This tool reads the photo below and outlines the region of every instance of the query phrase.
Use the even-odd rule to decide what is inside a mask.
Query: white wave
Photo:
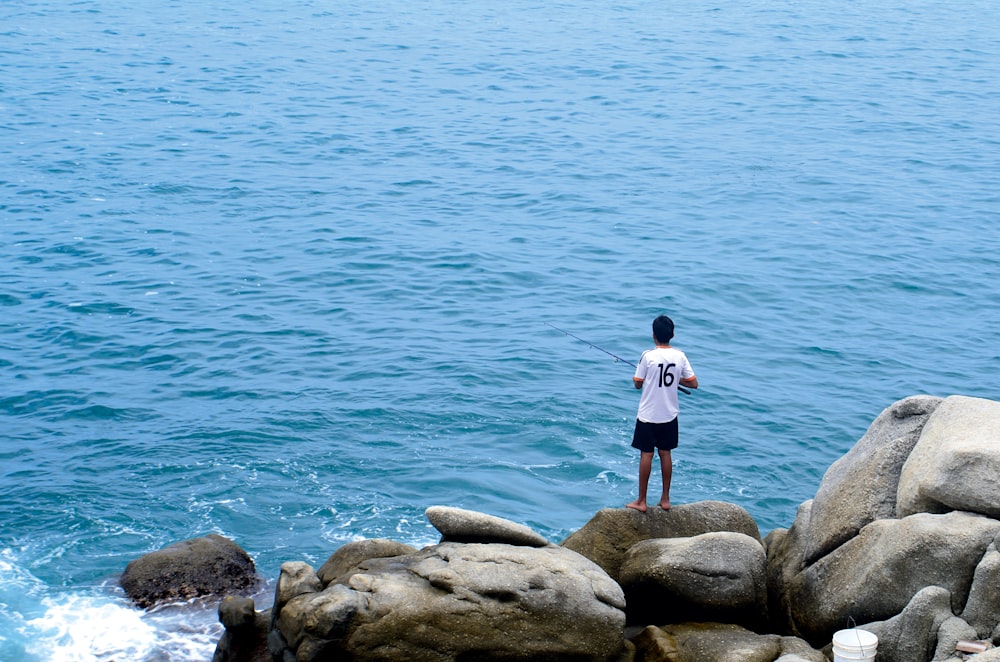
[[[69,595],[56,598],[46,598],[42,600],[46,610],[44,616],[27,621],[26,625],[33,631],[24,633],[36,641],[40,653],[44,653],[44,658],[53,662],[88,661],[108,661],[120,659],[143,660],[150,656],[157,644],[158,637],[155,627],[144,621],[138,611],[108,602],[101,603],[93,598]]]
[[[110,662],[119,660],[170,662],[191,662],[211,659],[222,627],[214,621],[215,611],[206,605],[189,604],[173,606],[150,612],[139,610],[113,597],[68,593],[43,598],[41,602],[44,613],[40,616],[26,621],[21,633],[26,641],[32,642],[30,649],[48,662]]]

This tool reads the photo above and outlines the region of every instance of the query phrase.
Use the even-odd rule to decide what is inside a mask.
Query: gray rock
[[[895,616],[885,621],[869,623],[858,627],[874,634],[878,637],[877,657],[880,662],[924,662],[932,659],[940,626],[953,616],[951,609],[952,596],[949,591],[939,586],[928,586],[913,596],[912,600]]]
[[[970,590],[974,570],[1000,529],[1000,522],[968,513],[953,512],[944,515],[918,514],[899,520],[879,520],[866,526],[858,536],[797,574],[784,587],[783,604],[787,607],[797,634],[814,643],[826,640],[850,618],[858,623],[889,618],[900,613],[920,590],[931,585],[945,588],[954,598],[956,609],[964,605]]]
[[[922,396],[903,399],[885,410],[853,449],[828,469],[815,498],[802,504],[790,528],[773,530],[766,541],[769,614],[775,627],[817,643],[852,616],[857,623],[869,619],[886,619],[898,614],[913,595],[926,585],[936,584],[952,591],[953,609],[971,623],[982,637],[988,636],[1000,618],[999,558],[982,546],[998,520],[955,511],[956,519],[934,520],[929,513],[912,513],[918,520],[896,519],[897,514],[911,511],[920,493],[920,505],[940,514],[961,503],[968,507],[997,500],[998,491],[994,470],[959,469],[960,462],[953,460],[976,438],[977,465],[993,467],[1000,459],[1000,445],[993,427],[1000,404],[957,396],[943,400]],[[958,483],[969,480],[969,473],[979,499],[942,496]],[[932,479],[941,468],[933,466],[940,454],[956,469],[946,480]],[[932,500],[926,500],[932,482],[940,494]],[[941,441],[944,436],[965,441]],[[894,495],[891,487],[898,473]]]
[[[813,648],[805,641],[796,637],[785,636],[781,638],[781,655],[776,662],[829,662],[827,657],[820,651]]]
[[[956,644],[962,640],[974,641],[978,639],[976,630],[963,619],[952,616],[941,623],[938,629],[936,647],[933,660],[946,660],[956,656]]]
[[[800,635],[796,623],[796,605],[790,596],[790,588],[805,566],[804,559],[805,539],[802,534],[809,529],[809,519],[813,501],[809,500],[800,504],[791,528],[787,529],[777,529],[770,532],[765,540],[765,547],[767,556],[766,577],[768,597],[768,614],[775,627],[780,631]]]
[[[989,638],[1000,621],[1000,554],[996,540],[988,548],[975,570],[969,596],[961,615],[963,619],[975,629],[978,638]]]
[[[630,549],[621,568],[619,581],[625,593],[630,621],[638,623],[673,623],[685,621],[720,622],[762,627],[766,624],[765,552],[761,543],[746,534],[727,532],[714,532],[687,538],[651,539],[639,542]]]
[[[358,564],[368,559],[390,557],[413,553],[417,548],[395,541],[383,539],[367,539],[347,543],[332,554],[316,573],[324,586],[333,581],[338,577],[355,569]]]
[[[432,506],[426,509],[425,514],[429,521],[443,535],[442,542],[485,543],[499,543],[540,547],[547,546],[550,542],[527,526],[498,517],[482,513],[446,506]]]
[[[942,398],[927,396],[914,396],[896,402],[881,413],[851,450],[832,464],[826,472],[813,500],[809,528],[805,535],[804,561],[808,565],[854,536],[866,525],[875,520],[896,517],[896,496],[901,472],[928,419],[941,403]]]
[[[637,657],[645,662],[773,662],[779,659],[785,662],[828,662],[828,658],[799,639],[771,634],[757,634],[747,629],[731,624],[707,623],[684,623],[659,627],[648,626],[633,639],[637,650]]]
[[[369,559],[319,592],[307,592],[289,599],[274,619],[275,627],[288,648],[280,654],[302,662],[327,659],[361,659],[371,662],[408,662],[470,660],[525,660],[566,659],[601,662],[618,658],[624,646],[625,601],[620,587],[596,565],[572,551],[557,546],[531,547],[502,544],[472,544],[444,543],[404,556]]]
[[[898,513],[900,517],[920,512],[942,513],[957,510],[979,513],[1000,519],[1000,484],[997,480],[1000,470],[1000,402],[962,396],[950,396],[941,404],[927,422],[920,439],[903,468],[898,489]]]
[[[279,632],[288,649],[284,654],[291,653],[293,659],[303,662],[310,660],[321,660],[325,655],[333,660],[342,649],[353,624],[353,619],[367,607],[365,598],[346,586],[335,584],[322,591],[303,593],[289,600],[280,611],[273,614],[273,625]]]
[[[424,513],[434,528],[441,532],[441,542],[494,543],[503,543],[509,545],[525,545],[529,547],[545,547],[550,542],[527,526],[493,515],[447,506],[431,506]]]
[[[318,592],[323,589],[323,585],[313,568],[308,563],[292,561],[281,564],[279,577],[276,588],[273,609],[274,614],[280,613],[285,604],[299,595]]]
[[[712,532],[723,531],[742,533],[761,542],[760,533],[756,523],[746,510],[736,505],[718,501],[703,501],[675,506],[669,511],[651,507],[646,514],[627,508],[601,510],[580,529],[569,536],[561,545],[585,556],[595,562],[616,580],[626,554],[633,545],[643,540],[658,538],[685,538]]]
[[[178,542],[143,556],[129,563],[120,578],[120,583],[127,596],[139,607],[148,608],[162,603],[187,600],[203,596],[222,596],[252,589],[259,583],[254,564],[248,554],[231,540],[215,534],[211,534],[204,537]]]

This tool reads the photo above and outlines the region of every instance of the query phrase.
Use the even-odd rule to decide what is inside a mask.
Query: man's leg
[[[672,474],[672,458],[671,451],[667,450],[659,450],[659,454],[661,466],[663,488],[659,506],[665,510],[669,510],[671,506],[669,497]]]
[[[647,497],[647,489],[652,467],[653,456],[653,452],[642,452],[640,457],[639,470],[639,495],[636,501],[626,504],[626,508],[631,508],[645,513],[647,509],[646,501]]]

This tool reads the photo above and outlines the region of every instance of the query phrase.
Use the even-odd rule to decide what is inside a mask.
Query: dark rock
[[[162,549],[145,555],[129,563],[120,579],[120,583],[129,599],[139,607],[148,608],[161,603],[187,600],[203,596],[219,596],[249,590],[257,586],[259,580],[252,560],[247,553],[232,541],[216,534],[172,544]]]
[[[226,596],[219,604],[219,620],[227,630],[239,631],[251,628],[255,621],[255,604],[253,598],[238,596]]]
[[[250,597],[228,596],[221,601],[219,608],[219,618],[226,630],[218,642],[213,658],[213,662],[271,662],[271,656],[267,646],[268,631],[270,624],[270,612],[256,612],[254,602]]]

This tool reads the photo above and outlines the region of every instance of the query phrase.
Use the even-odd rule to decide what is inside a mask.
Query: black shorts
[[[654,448],[663,451],[669,451],[677,448],[679,436],[678,417],[667,423],[649,423],[637,420],[631,446],[645,453],[652,453]]]

